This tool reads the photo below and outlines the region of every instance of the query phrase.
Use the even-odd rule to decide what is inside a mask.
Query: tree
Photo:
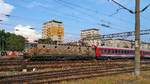
[[[26,41],[24,37],[18,35],[7,33],[6,34],[7,38],[6,39],[6,50],[16,51],[20,51],[24,50],[25,46],[25,43]]]
[[[24,50],[25,46],[25,43],[26,41],[24,37],[17,35],[7,32],[7,34],[4,30],[0,30],[0,51],[2,51],[6,50],[7,52],[7,50],[14,51],[20,51]]]
[[[6,45],[5,39],[6,35],[5,37],[5,31],[4,30],[0,30],[0,51],[4,51],[5,49],[5,43]]]

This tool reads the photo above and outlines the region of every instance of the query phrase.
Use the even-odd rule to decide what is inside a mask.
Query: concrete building
[[[103,41],[103,45],[102,46],[110,47],[123,48],[132,48],[133,46],[132,42],[128,40],[120,39],[108,39]]]
[[[55,41],[61,44],[62,42],[63,44],[64,38],[64,29],[63,22],[58,21],[54,20],[50,20],[52,21],[45,22],[43,25],[42,36],[43,39],[48,39],[49,38],[53,40],[51,41]]]
[[[141,49],[145,49],[150,50],[150,43],[141,42]]]
[[[123,48],[133,48],[134,50],[134,41],[121,39],[108,39],[103,41],[103,46],[110,47]],[[149,50],[150,48],[150,43],[147,43],[141,42],[141,49],[144,49]]]
[[[92,45],[98,45],[99,44],[100,46],[101,43],[99,31],[99,29],[93,28],[91,29],[81,30],[81,35],[80,33],[81,37],[81,42],[82,42],[87,45],[91,46]]]

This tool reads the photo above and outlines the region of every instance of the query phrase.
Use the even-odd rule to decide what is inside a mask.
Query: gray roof
[[[52,23],[53,22],[62,24],[63,22],[55,20],[50,20],[52,21],[48,21],[43,24]]]
[[[84,31],[88,31],[93,30],[99,31],[99,29],[93,28],[90,29],[80,30],[84,32]]]

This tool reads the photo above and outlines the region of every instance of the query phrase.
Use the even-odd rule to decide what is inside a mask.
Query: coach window
[[[107,54],[107,51],[108,50],[104,49],[104,53]]]
[[[147,55],[150,53],[146,52]]]
[[[105,54],[108,54],[108,50],[105,50]]]
[[[112,54],[115,54],[115,50],[112,50]]]
[[[122,50],[120,50],[120,54],[122,54]]]
[[[105,50],[102,50],[102,53],[105,53]]]
[[[129,50],[127,50],[127,54],[129,54]]]
[[[124,51],[124,54],[126,54],[126,50],[122,50]]]
[[[107,54],[110,54],[111,51],[109,50],[107,50]]]
[[[110,52],[110,50],[107,50],[107,54],[111,53]]]
[[[123,54],[126,54],[126,50],[123,50]]]
[[[120,54],[120,50],[119,49],[117,53]]]
[[[124,51],[120,50],[120,54],[124,53],[122,52]]]
[[[115,50],[115,54],[118,54],[118,50]]]
[[[124,54],[126,54],[126,50],[124,50]]]
[[[123,54],[126,54],[126,50],[123,50]]]
[[[118,54],[118,50],[115,50],[115,54]]]
[[[108,52],[105,48],[104,53],[107,54],[108,54]]]
[[[124,54],[124,50],[121,50],[121,54]]]
[[[109,50],[109,54],[112,54],[112,50]]]

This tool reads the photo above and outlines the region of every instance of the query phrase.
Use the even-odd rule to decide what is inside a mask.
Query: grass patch
[[[141,74],[141,76],[137,78],[135,77],[134,77],[133,73],[124,74],[114,75],[105,76],[101,77],[97,77],[84,79],[74,80],[68,81],[64,81],[60,84],[150,84],[150,71],[142,71]]]

